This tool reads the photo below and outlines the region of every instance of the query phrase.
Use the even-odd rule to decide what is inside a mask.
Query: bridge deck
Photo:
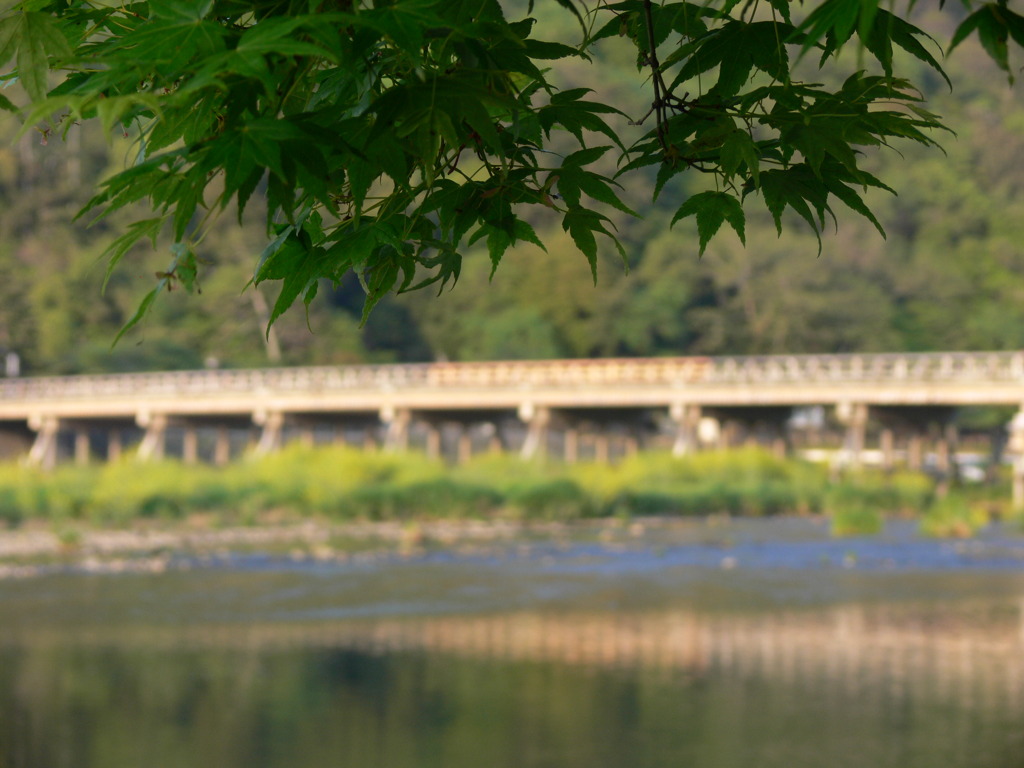
[[[716,406],[791,406],[853,402],[869,405],[1019,405],[1024,401],[1024,352],[992,353],[958,353],[572,360],[287,368],[252,370],[221,370],[10,379],[0,380],[0,420],[26,420],[43,415],[64,418],[134,418],[141,412],[189,415],[245,415],[268,410],[294,413],[371,412],[397,408],[432,410],[519,409],[525,402],[536,406],[605,408],[668,407],[677,404]]]

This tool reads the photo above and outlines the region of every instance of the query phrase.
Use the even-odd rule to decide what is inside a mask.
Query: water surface
[[[248,555],[151,574],[94,575],[60,570],[32,579],[0,581],[0,767],[119,768],[130,766],[388,766],[646,767],[821,766],[1022,768],[1024,762],[1024,560],[1019,539],[997,532],[976,543],[922,541],[899,529],[879,539],[836,541],[800,521],[669,535],[652,528],[630,542],[554,541],[519,543],[473,552],[438,552],[327,563]]]

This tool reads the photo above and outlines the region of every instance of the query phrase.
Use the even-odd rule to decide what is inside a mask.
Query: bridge
[[[515,450],[526,456],[555,452],[570,461],[585,457],[601,460],[642,447],[670,447],[677,452],[757,442],[782,450],[828,440],[852,464],[869,457],[888,466],[899,460],[917,468],[928,460],[941,472],[950,468],[959,437],[956,410],[965,406],[1006,406],[1010,451],[1024,454],[1024,351],[979,353],[812,355],[522,361],[377,365],[198,371],[0,379],[0,426],[8,454],[23,450],[31,463],[50,468],[60,459],[114,458],[132,444],[142,460],[176,452],[184,461],[224,462],[243,450],[271,451],[290,439],[318,442],[337,439],[400,450],[411,445],[460,460],[479,450]],[[994,451],[1002,451],[1006,429],[992,433]]]

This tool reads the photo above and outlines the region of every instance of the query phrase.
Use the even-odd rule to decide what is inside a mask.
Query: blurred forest
[[[611,249],[603,257],[595,287],[585,258],[576,251],[556,220],[539,215],[532,222],[548,251],[527,245],[508,252],[492,280],[486,248],[468,249],[459,284],[439,295],[430,289],[388,299],[377,306],[365,328],[358,328],[364,293],[356,281],[322,288],[308,315],[294,308],[265,333],[273,289],[245,287],[265,241],[259,205],[252,205],[241,225],[228,213],[203,243],[202,295],[164,294],[146,320],[112,347],[114,338],[168,259],[158,249],[138,248],[127,255],[102,290],[107,265],[101,254],[132,219],[73,220],[98,178],[124,163],[132,148],[130,134],[104,135],[98,123],[74,127],[65,141],[33,130],[0,152],[0,352],[17,351],[25,374],[332,363],[605,356],[1008,349],[1024,347],[1024,103],[978,46],[964,44],[946,64],[954,92],[933,74],[919,70],[929,104],[957,134],[940,137],[946,153],[906,145],[871,157],[872,170],[900,194],[871,196],[869,203],[889,234],[884,240],[864,218],[841,215],[837,231],[827,234],[820,257],[816,237],[795,220],[779,237],[768,215],[756,219],[750,205],[746,249],[724,229],[701,259],[691,219],[669,229],[670,215],[688,194],[701,190],[699,177],[664,190],[657,204],[650,203],[651,180],[636,172],[624,178],[624,198],[644,219],[611,212],[631,259],[628,275]],[[558,72],[565,85],[589,87],[630,115],[642,116],[651,98],[630,54],[607,41],[603,61]],[[948,37],[956,22],[950,11],[927,10],[920,22]],[[573,21],[553,12],[541,23],[564,25],[566,41],[580,35]],[[621,123],[626,143],[640,131]],[[4,117],[8,136],[17,130],[14,118]]]

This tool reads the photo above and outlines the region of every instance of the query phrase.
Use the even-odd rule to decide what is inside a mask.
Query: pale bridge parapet
[[[211,395],[264,396],[274,394],[317,393],[372,389],[388,392],[429,388],[485,390],[536,388],[673,387],[786,385],[795,389],[842,384],[908,385],[933,384],[987,387],[1024,383],[1024,351],[985,353],[803,355],[519,361],[303,367],[242,370],[217,370],[0,379],[0,403],[12,407],[15,403],[114,398],[125,399]],[[996,403],[1015,402],[1015,398],[993,392]],[[785,405],[793,396],[780,393],[773,398]]]

